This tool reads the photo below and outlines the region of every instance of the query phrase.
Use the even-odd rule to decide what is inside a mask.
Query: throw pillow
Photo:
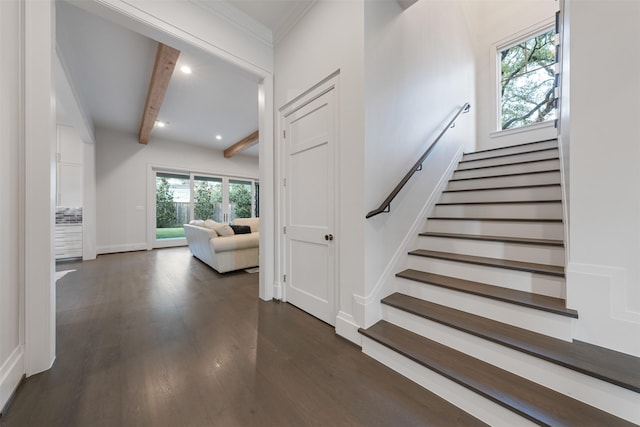
[[[217,228],[215,227],[221,224],[210,219],[206,219],[208,220],[204,221],[204,225],[203,226],[207,228],[213,229]]]
[[[230,225],[234,232],[234,234],[251,234],[251,228],[250,226],[242,225]]]
[[[223,237],[235,235],[233,230],[230,226],[226,224],[218,223],[215,228],[215,230],[219,236]]]
[[[188,223],[191,225],[202,227],[205,227],[205,221],[201,220],[193,220]]]

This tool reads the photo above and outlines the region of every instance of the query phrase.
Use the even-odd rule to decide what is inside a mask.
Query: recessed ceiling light
[[[164,128],[168,123],[161,121],[157,120],[155,123],[156,126],[160,128]]]
[[[222,140],[222,136],[218,134],[218,135],[215,136],[216,140]]]
[[[191,68],[189,66],[185,65],[182,65],[180,69],[183,73],[187,74],[191,74],[192,72]]]

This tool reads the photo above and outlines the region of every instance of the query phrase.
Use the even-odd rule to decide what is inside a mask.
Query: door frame
[[[334,209],[332,217],[336,237],[333,242],[333,254],[334,260],[333,264],[334,302],[333,300],[334,315],[336,319],[339,311],[339,295],[340,285],[339,281],[340,261],[340,213],[340,197],[339,184],[340,158],[339,154],[340,134],[339,108],[340,92],[339,80],[341,75],[338,70],[280,107],[278,111],[275,151],[277,164],[275,169],[277,188],[276,194],[278,210],[276,225],[276,251],[279,257],[275,276],[274,293],[274,298],[286,302],[287,298],[284,277],[287,270],[287,259],[286,237],[284,233],[286,222],[287,204],[285,183],[284,181],[288,167],[288,159],[285,144],[284,131],[286,127],[286,116],[301,108],[330,91],[334,91],[334,133],[333,166],[334,184],[331,190],[334,198]]]

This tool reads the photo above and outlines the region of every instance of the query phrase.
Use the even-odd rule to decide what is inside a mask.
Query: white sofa
[[[233,230],[229,225],[215,222],[211,220],[203,221],[196,220],[184,225],[185,235],[192,254],[220,273],[259,266],[259,218],[239,218],[232,221],[232,225],[241,225],[250,226],[251,234],[233,234]]]

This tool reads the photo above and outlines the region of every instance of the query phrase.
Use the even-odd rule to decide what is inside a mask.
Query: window
[[[554,119],[555,115],[554,83],[555,79],[555,31],[548,28],[542,32],[528,38],[498,49],[498,64],[500,72],[499,80],[500,120],[501,129],[511,129]]]

